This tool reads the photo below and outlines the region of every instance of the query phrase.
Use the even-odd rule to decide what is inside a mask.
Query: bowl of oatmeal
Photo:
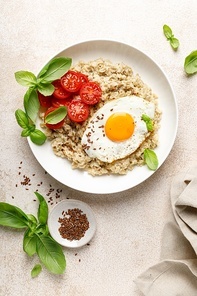
[[[102,194],[118,192],[134,187],[150,177],[155,171],[150,169],[145,165],[144,156],[144,150],[154,151],[158,159],[158,169],[166,159],[171,150],[176,136],[178,116],[176,99],[170,83],[167,77],[160,67],[149,57],[144,53],[128,45],[112,41],[96,40],[85,42],[71,46],[56,56],[72,57],[71,70],[85,74],[89,80],[97,82],[102,90],[102,97],[98,104],[91,107],[89,117],[83,123],[73,122],[67,117],[62,128],[54,130],[46,128],[42,123],[43,116],[41,111],[39,122],[48,139],[44,145],[38,147],[29,141],[32,151],[39,162],[47,172],[60,182],[74,189],[90,193]],[[102,117],[107,119],[109,111],[116,109],[116,113],[125,110],[132,110],[134,104],[136,109],[134,113],[135,123],[135,141],[121,141],[121,145],[112,141],[107,141],[106,137],[100,142],[99,128],[106,123],[101,122],[100,126],[95,122]],[[140,114],[140,119],[147,110],[154,110],[152,117],[154,129],[143,134],[141,120],[137,121],[139,110],[143,110]],[[88,143],[96,143],[92,146],[83,140],[89,135]],[[135,147],[129,151],[128,147]],[[166,138],[166,130],[168,130],[168,135]],[[133,104],[130,109],[131,100]]]

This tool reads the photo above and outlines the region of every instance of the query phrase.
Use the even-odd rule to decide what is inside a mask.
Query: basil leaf
[[[26,71],[19,71],[15,73],[15,78],[18,83],[23,86],[32,87],[34,87],[36,85],[37,81],[36,77],[33,73]]]
[[[32,270],[31,273],[31,277],[33,278],[39,275],[42,270],[42,266],[40,264],[36,264]]]
[[[141,118],[142,118],[142,119],[146,124],[147,130],[149,131],[153,131],[153,123],[149,116],[148,116],[145,114],[143,114]]]
[[[40,72],[38,76],[38,82],[47,83],[52,82],[62,77],[69,69],[71,65],[72,61],[72,58],[58,57],[53,59],[46,64]]]
[[[54,124],[58,123],[64,119],[66,117],[67,113],[67,108],[65,106],[61,106],[59,107],[53,111],[48,114],[45,118],[45,123]]]
[[[33,224],[37,225],[38,222],[35,216],[31,214],[27,214],[28,220],[32,222]]]
[[[172,37],[170,40],[170,43],[174,50],[178,49],[179,45],[179,40],[176,38]]]
[[[42,225],[44,224],[40,224],[37,228],[35,232],[36,234],[40,235],[41,234],[48,235],[49,233],[48,225],[46,224]]]
[[[37,235],[33,233],[32,235],[31,230],[27,229],[24,235],[23,242],[23,248],[24,252],[25,252],[30,256],[34,255],[36,252],[36,247]]]
[[[31,125],[29,125],[29,127],[24,129],[21,133],[22,138],[23,137],[27,137],[31,135],[30,134],[35,130],[35,125],[33,124]]]
[[[171,28],[167,25],[164,25],[163,28],[163,32],[166,38],[169,39],[173,36]]]
[[[38,83],[37,89],[41,94],[45,96],[49,96],[52,95],[55,89],[55,87],[51,84],[44,84],[40,83],[39,85]]]
[[[29,124],[29,120],[26,114],[23,110],[19,109],[18,108],[15,112],[15,116],[18,124],[19,124],[19,126],[25,129],[26,128],[28,128]]]
[[[149,149],[145,149],[144,152],[144,160],[150,170],[156,170],[158,167],[158,160],[157,156],[154,151]]]
[[[24,97],[24,106],[26,113],[31,120],[35,123],[40,106],[37,91],[31,88],[29,88],[26,93]]]
[[[171,47],[175,50],[177,50],[179,46],[179,41],[178,39],[174,37],[172,30],[168,25],[164,25],[163,28],[163,32],[165,36],[170,43]]]
[[[22,138],[23,137],[27,137],[31,134],[31,130],[29,128],[25,128],[21,133]]]
[[[35,194],[39,201],[38,216],[38,220],[41,224],[45,224],[47,223],[48,215],[48,206],[43,196],[37,192],[35,192]]]
[[[34,130],[34,131],[30,133],[30,138],[32,142],[38,145],[40,145],[44,144],[44,141],[45,143],[47,137],[46,136],[43,132],[37,129]]]
[[[193,74],[197,72],[197,49],[196,51],[192,51],[185,59],[184,66],[185,72],[188,74]]]
[[[66,262],[64,254],[60,245],[51,238],[50,236],[40,235],[37,240],[36,249],[37,249],[37,253],[41,261],[46,267],[49,271],[55,274],[62,274],[65,270],[66,266]]]
[[[2,202],[0,202],[0,225],[16,228],[24,228],[28,227],[29,224],[27,215],[19,208],[10,204]]]

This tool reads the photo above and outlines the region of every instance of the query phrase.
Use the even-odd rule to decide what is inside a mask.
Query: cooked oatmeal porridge
[[[81,61],[74,66],[72,70],[80,72],[88,76],[88,80],[98,82],[102,90],[102,97],[99,103],[91,107],[89,119],[82,123],[71,122],[67,115],[63,127],[57,130],[50,130],[42,125],[45,129],[45,133],[50,141],[54,152],[59,157],[66,158],[71,164],[73,169],[78,169],[86,171],[93,176],[109,174],[125,174],[136,166],[140,166],[144,165],[144,160],[143,153],[145,148],[153,149],[157,147],[158,143],[158,132],[161,116],[161,112],[158,108],[158,97],[153,93],[152,89],[143,82],[139,74],[134,74],[132,68],[122,63],[115,64],[107,60],[99,59],[88,62]],[[93,115],[103,106],[107,103],[113,100],[130,96],[135,96],[143,98],[145,101],[153,103],[155,108],[154,119],[153,118],[154,130],[148,133],[146,138],[134,152],[122,159],[118,159],[109,163],[89,156],[86,152],[81,142],[84,133]],[[43,119],[43,113],[39,114]]]

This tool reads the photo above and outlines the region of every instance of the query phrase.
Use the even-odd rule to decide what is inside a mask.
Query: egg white
[[[145,140],[149,133],[147,129],[146,124],[141,118],[144,113],[152,119],[154,118],[155,110],[155,105],[151,102],[149,102],[140,97],[134,96],[127,96],[111,101],[107,103],[96,112],[90,120],[86,129],[83,135],[81,143],[83,148],[88,155],[92,158],[96,158],[104,162],[110,163],[118,159],[121,159],[133,153],[141,144]],[[130,114],[133,118],[135,123],[135,127],[133,135],[128,139],[124,141],[118,142],[111,141],[106,135],[104,127],[107,120],[111,115],[120,112],[124,112]]]

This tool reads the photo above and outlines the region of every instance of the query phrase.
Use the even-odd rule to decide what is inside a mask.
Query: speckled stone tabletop
[[[170,208],[169,190],[172,178],[179,172],[188,168],[196,162],[197,156],[196,142],[197,136],[197,98],[197,74],[188,78],[184,71],[184,59],[192,51],[197,49],[197,0],[179,0],[165,1],[155,0],[145,1],[121,0],[96,1],[58,0],[54,1],[48,0],[36,1],[24,0],[6,1],[0,0],[0,66],[1,113],[0,120],[1,133],[0,158],[0,200],[17,206],[29,213],[36,213],[37,209],[34,192],[37,190],[47,198],[50,210],[59,201],[68,197],[84,201],[92,207],[97,221],[97,231],[90,244],[76,250],[63,248],[68,263],[64,275],[52,275],[45,268],[37,278],[31,279],[31,269],[38,262],[36,257],[29,258],[23,251],[22,244],[23,232],[1,227],[0,232],[1,241],[0,248],[0,296],[26,295],[113,296],[142,296],[133,281],[140,273],[159,260],[161,236],[166,216]],[[156,173],[140,185],[122,192],[104,195],[96,195],[75,190],[63,185],[47,174],[37,161],[31,151],[26,138],[20,137],[20,128],[16,123],[14,113],[17,108],[21,108],[24,89],[17,84],[14,78],[14,72],[25,69],[36,74],[48,60],[62,50],[73,44],[92,39],[116,40],[133,46],[143,51],[155,60],[165,72],[169,79],[176,95],[179,112],[179,122],[176,140],[168,157]],[[169,25],[180,42],[180,47],[175,53],[163,34],[163,24]],[[29,185],[23,185],[25,177],[30,179]]]

